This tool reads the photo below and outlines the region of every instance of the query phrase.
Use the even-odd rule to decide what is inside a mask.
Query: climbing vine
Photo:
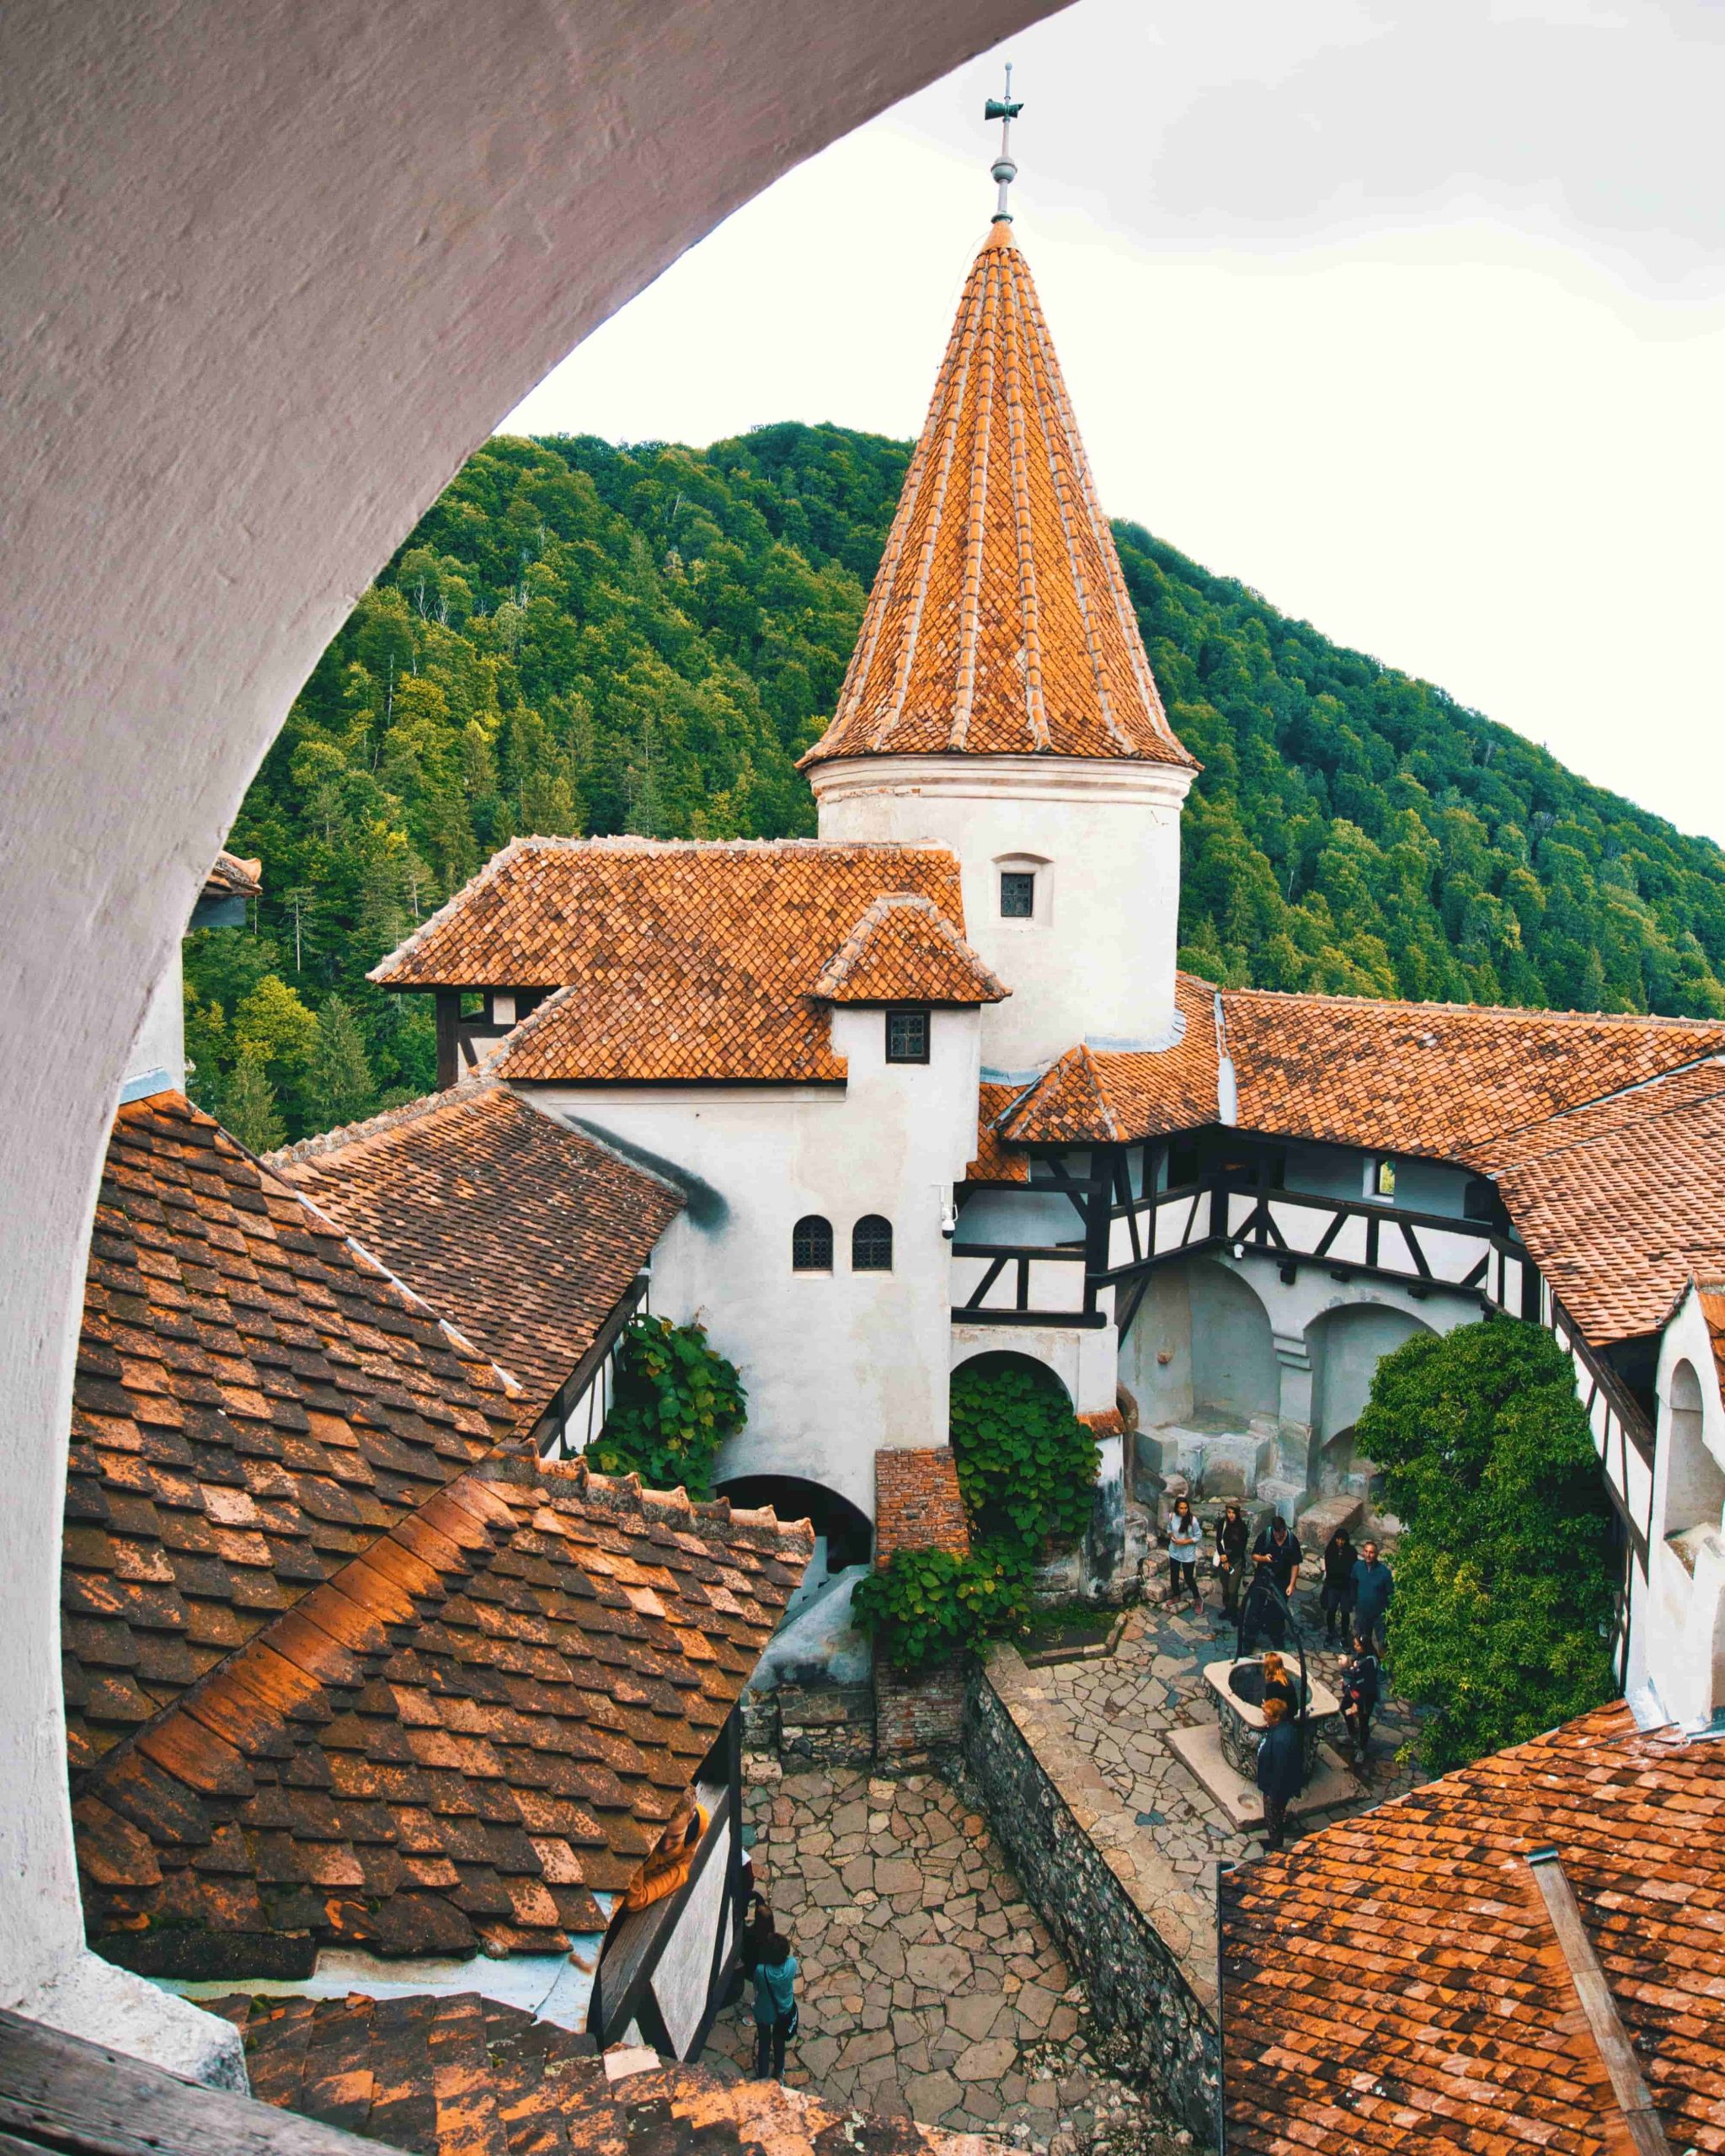
[[[900,1669],[918,1669],[979,1646],[985,1639],[1018,1627],[1026,1614],[1027,1570],[1002,1545],[991,1543],[963,1556],[939,1549],[901,1550],[884,1566],[858,1583],[852,1597],[852,1612],[876,1639],[887,1660]]]
[[[589,1462],[600,1473],[618,1476],[638,1473],[644,1485],[658,1490],[684,1486],[693,1499],[710,1497],[713,1463],[720,1444],[744,1425],[747,1397],[735,1367],[709,1344],[705,1327],[697,1321],[678,1327],[662,1316],[643,1315],[633,1320],[623,1336],[614,1402],[601,1433],[588,1449]]]

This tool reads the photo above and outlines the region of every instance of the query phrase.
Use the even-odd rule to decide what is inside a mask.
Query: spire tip
[[[1008,205],[1008,189],[1017,171],[1010,152],[1009,137],[1011,123],[1023,109],[1023,100],[1014,101],[1012,96],[1012,62],[1005,62],[1005,88],[1002,97],[987,99],[985,108],[985,120],[1000,119],[1001,125],[1001,149],[991,171],[998,188],[997,201],[993,222],[1011,224],[1012,213]]]

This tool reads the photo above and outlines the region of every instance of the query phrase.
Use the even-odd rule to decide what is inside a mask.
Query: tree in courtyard
[[[1398,1689],[1429,1711],[1418,1740],[1424,1764],[1439,1773],[1532,1737],[1602,1702],[1614,1689],[1608,1641],[1616,1588],[1609,1503],[1568,1357],[1541,1326],[1496,1315],[1439,1337],[1419,1333],[1381,1360],[1356,1429],[1359,1447],[1382,1470],[1384,1504],[1407,1524],[1397,1550],[1389,1643]]]

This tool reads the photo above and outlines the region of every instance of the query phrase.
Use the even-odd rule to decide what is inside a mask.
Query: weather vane
[[[1009,140],[1011,123],[1023,109],[1022,101],[1014,101],[1012,97],[1012,62],[1007,62],[1005,91],[1001,99],[990,98],[985,106],[985,120],[1000,119],[1002,129],[1000,152],[991,169],[999,190],[994,221],[1012,221],[1008,203],[1008,188],[1017,172],[1010,153]]]

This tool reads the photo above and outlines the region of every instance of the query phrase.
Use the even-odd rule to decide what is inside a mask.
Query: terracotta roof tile
[[[1125,1141],[1215,1122],[1218,1112],[1215,990],[1210,983],[1183,973],[1177,976],[1175,1001],[1181,1035],[1164,1050],[1126,1052],[1076,1048],[1058,1060],[1033,1087],[1023,1093],[1000,1121],[1001,1137],[1015,1145]]]
[[[270,1156],[268,1165],[350,1232],[403,1280],[432,1302],[523,1385],[531,1412],[541,1411],[584,1355],[683,1202],[669,1186],[551,1119],[491,1079],[483,1079]]]
[[[261,859],[240,858],[225,851],[219,852],[206,879],[203,895],[207,898],[258,896],[261,892]]]
[[[1021,1084],[983,1082],[979,1088],[979,1121],[976,1155],[967,1170],[966,1182],[1028,1182],[1028,1155],[1009,1148],[1001,1138],[999,1124],[1007,1110],[1023,1095],[1025,1089]]]
[[[774,2083],[729,2082],[699,2067],[668,2065],[612,2079],[590,2039],[474,1993],[373,1999],[358,1993],[338,2000],[235,1996],[208,2005],[242,2031],[253,2092],[256,2098],[421,2156],[991,2156],[1000,2143],[852,2111],[836,2114],[809,2094]]]
[[[1493,1139],[1725,1049],[1725,1024],[1697,1021],[1226,990],[1223,996],[1228,1049],[1236,1067],[1240,1125],[1244,1129],[1423,1155],[1466,1159]]]
[[[929,899],[914,894],[889,894],[873,902],[815,980],[814,994],[826,1001],[846,1003],[927,1002],[974,1005],[1001,1001],[1011,994]]]
[[[1606,2073],[1525,1857],[1535,1846],[1555,1844],[1673,2148],[1725,2152],[1725,1746],[1637,1732],[1621,1702],[1301,1840],[1293,1851],[1235,1869],[1222,1882],[1227,2146],[1242,2156],[1454,2148],[1599,2156],[1628,2146]]]
[[[813,1550],[808,1528],[589,1476],[583,1462],[554,1465],[501,1452],[435,1495],[225,1662],[132,1745],[112,1751],[78,1784],[77,1836],[88,1927],[103,1953],[147,1973],[207,1977],[307,1973],[318,1946],[340,1943],[386,1954],[565,1950],[570,1935],[604,1929],[601,1896],[624,1890],[718,1736]]]
[[[1499,1188],[1535,1262],[1588,1339],[1599,1346],[1663,1326],[1695,1270],[1725,1274],[1725,1062],[1712,1061],[1477,1149],[1477,1164],[1497,1171]]]
[[[829,1010],[815,996],[815,984],[877,899],[904,893],[927,898],[961,938],[964,920],[957,858],[945,849],[793,841],[717,843],[531,838],[515,841],[370,976],[391,987],[478,986],[560,988],[508,1036],[492,1069],[508,1080],[842,1081],[845,1065],[830,1049]]]
[[[1027,754],[1146,760],[1194,767],[1170,728],[1151,672],[1028,267],[1005,225],[996,224],[973,264],[832,723],[803,764],[862,755]]]
[[[481,1458],[516,1424],[520,1408],[500,1372],[180,1096],[167,1092],[122,1107],[114,1125],[94,1224],[74,1389],[62,1575],[62,1639],[70,1761],[81,1769],[170,1705],[215,1663]]]

